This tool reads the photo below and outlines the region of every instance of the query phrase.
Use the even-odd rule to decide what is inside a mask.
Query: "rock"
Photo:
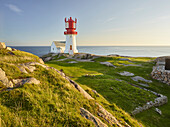
[[[114,65],[109,62],[101,62],[99,63],[110,67],[116,67]]]
[[[44,64],[44,61],[40,58],[39,57],[39,62],[42,64]]]
[[[8,54],[12,55],[16,55],[14,53],[9,51]]]
[[[52,57],[59,55],[57,54],[59,53],[56,53],[52,54]]]
[[[110,90],[113,90],[112,86],[111,88],[110,86]]]
[[[13,79],[13,81],[15,85],[15,87],[18,87],[23,85],[27,83],[30,84],[40,84],[40,81],[34,78],[27,78],[23,79]]]
[[[100,120],[100,119],[96,117],[88,111],[86,109],[82,108],[80,108],[81,113],[80,114],[85,118],[91,121],[95,124],[96,127],[109,127],[104,123]]]
[[[99,97],[99,95],[96,90],[92,90],[93,93],[98,97]]]
[[[131,79],[137,82],[138,80],[143,81],[148,83],[152,83],[152,81],[151,80],[147,80],[142,77],[138,76],[134,76],[136,77],[132,77]]]
[[[155,110],[158,114],[162,115],[162,113],[160,109],[156,108],[155,109]]]
[[[52,58],[53,57],[48,57],[43,60],[46,62],[47,62],[51,60]]]
[[[118,73],[119,74],[123,76],[134,76],[134,74],[126,71]]]
[[[69,81],[73,87],[77,89],[81,94],[83,94],[84,97],[88,99],[95,99],[93,98],[80,86],[75,82],[68,77],[65,77],[65,79]]]
[[[64,61],[68,59],[69,58],[66,58],[57,60],[55,61]]]
[[[148,84],[140,83],[139,84],[146,87],[150,87],[149,86]]]
[[[94,55],[93,54],[83,53],[76,53],[76,55],[75,53],[73,57],[77,59],[91,59]]]
[[[97,75],[88,74],[86,74],[82,76],[86,77],[95,77]]]
[[[124,80],[118,79],[114,79],[121,82]]]
[[[115,57],[119,57],[121,55],[115,54],[110,54],[106,56]]]
[[[17,51],[17,49],[13,48],[12,47],[12,51]]]
[[[29,72],[33,72],[36,68],[36,67],[30,65],[30,63],[22,63],[24,64],[20,64],[18,67],[20,71],[24,73],[28,73],[29,70]],[[28,70],[28,71],[27,71],[27,70]]]
[[[109,124],[113,126],[114,125],[119,126],[117,127],[122,127],[122,126],[114,116],[106,110],[100,105],[97,103],[95,104],[99,106],[98,113],[98,115],[108,122]],[[131,126],[127,124],[127,127],[129,127]]]
[[[10,47],[6,47],[7,50],[12,51],[12,48]]]
[[[127,61],[131,61],[129,59],[125,58],[121,58],[118,60]]]
[[[139,64],[138,65],[136,64],[124,64],[120,63],[120,65],[127,66],[143,66]]]
[[[79,63],[75,61],[74,61],[70,61],[67,63]]]
[[[8,79],[4,71],[0,68],[0,82],[4,83],[2,84],[4,85],[8,88],[13,88],[13,83],[10,81]]]
[[[0,49],[5,49],[6,47],[5,43],[1,42],[0,43]]]
[[[22,73],[26,73],[27,74],[28,73],[25,68],[25,66],[17,66]]]

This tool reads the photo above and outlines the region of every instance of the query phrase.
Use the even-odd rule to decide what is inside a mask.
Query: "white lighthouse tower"
[[[75,22],[72,18],[71,16],[69,19],[68,17],[68,22],[66,18],[65,19],[65,26],[66,32],[65,30],[64,35],[66,35],[66,42],[65,49],[64,53],[75,54],[73,53],[78,53],[77,47],[76,44],[76,38],[77,32],[74,30],[76,30],[76,26],[77,20],[75,17]]]

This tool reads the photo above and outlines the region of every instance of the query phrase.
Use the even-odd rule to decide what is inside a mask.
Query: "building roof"
[[[54,43],[56,47],[65,47],[65,45],[66,41],[53,41],[53,43]]]

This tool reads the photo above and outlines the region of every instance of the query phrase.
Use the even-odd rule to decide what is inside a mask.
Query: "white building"
[[[66,41],[53,41],[51,45],[51,51],[49,52],[54,53],[64,53],[65,49],[65,45]]]

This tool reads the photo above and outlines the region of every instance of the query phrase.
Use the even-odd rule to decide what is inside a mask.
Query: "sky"
[[[77,30],[78,33],[77,38],[77,45],[80,46],[166,46],[170,46],[170,0],[0,0],[0,42],[4,42],[10,46],[50,46],[53,40],[65,40],[64,29],[65,31],[64,18],[67,17],[72,17],[78,19]]]

